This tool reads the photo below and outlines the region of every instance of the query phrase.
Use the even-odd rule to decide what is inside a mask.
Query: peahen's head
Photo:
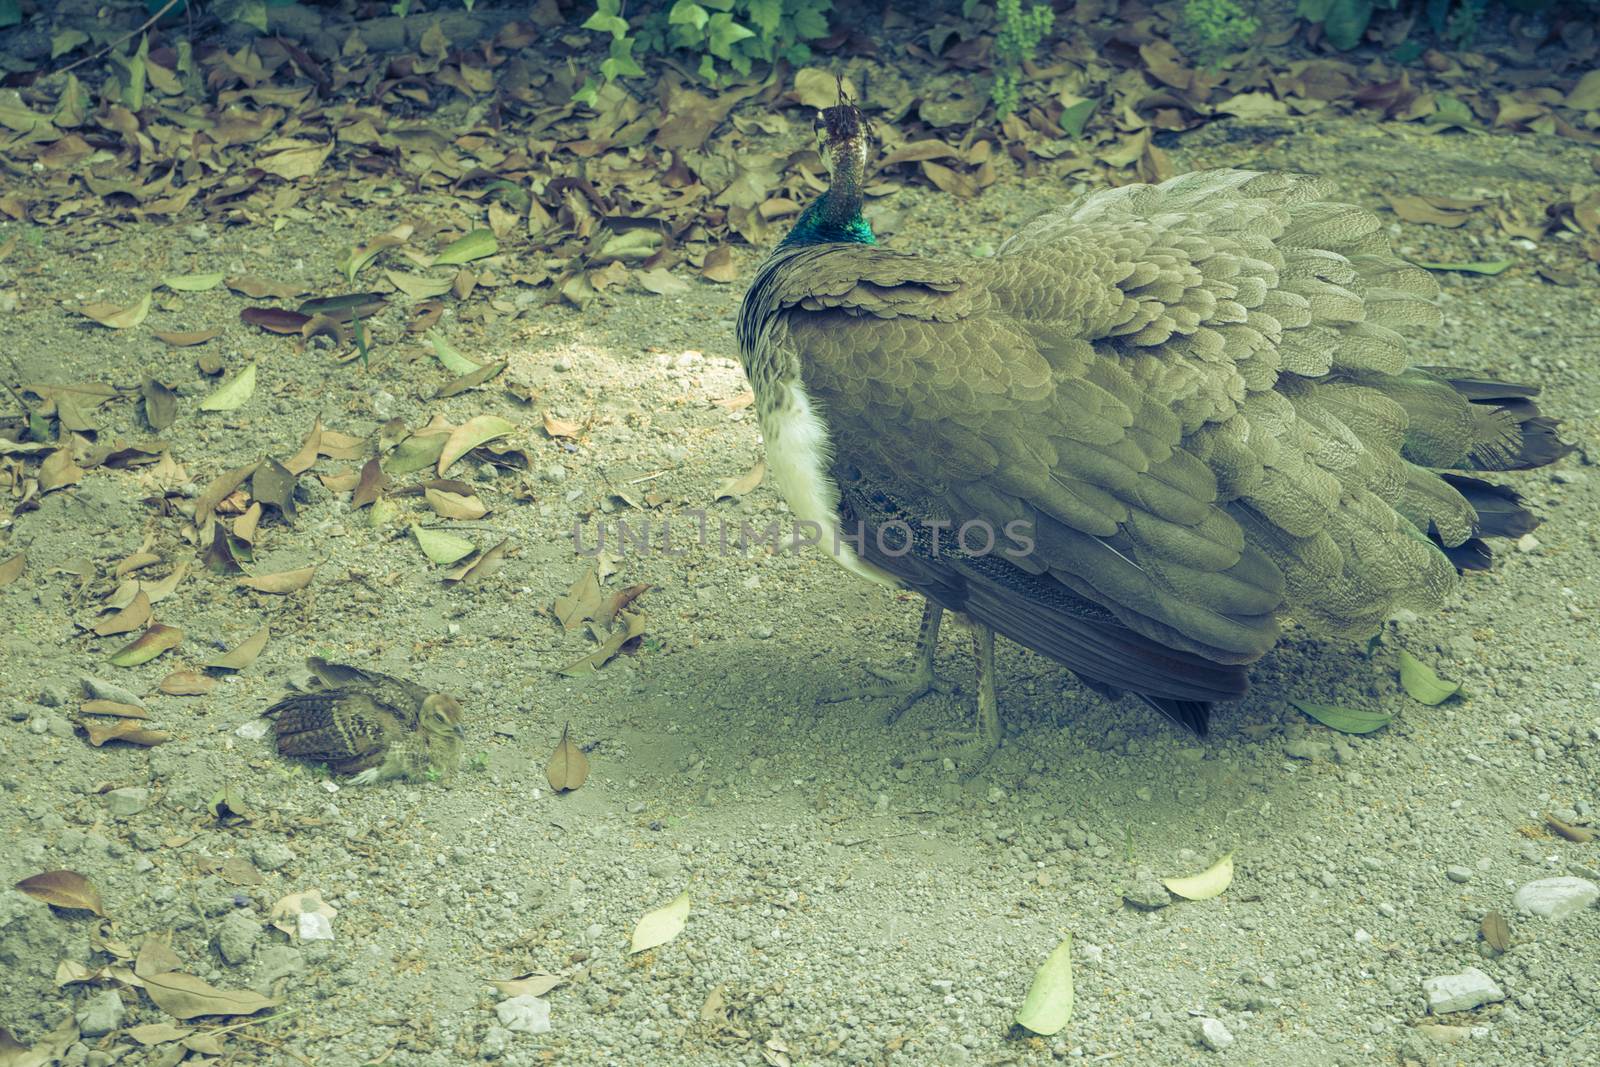
[[[876,239],[862,212],[862,190],[871,142],[871,128],[861,110],[841,92],[841,103],[817,112],[815,123],[820,155],[830,174],[830,188],[808,206],[781,244],[787,246],[842,242],[847,243],[876,244]]]

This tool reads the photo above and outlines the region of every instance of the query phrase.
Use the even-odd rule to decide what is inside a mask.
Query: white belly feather
[[[856,538],[858,530],[840,531],[838,517],[839,494],[835,482],[828,472],[832,459],[832,443],[822,419],[818,416],[802,386],[798,382],[787,385],[787,401],[760,417],[769,470],[797,521],[815,523],[821,531],[821,548],[856,575],[900,589],[901,583],[886,572],[861,559],[853,547],[854,541],[843,540],[843,535]]]

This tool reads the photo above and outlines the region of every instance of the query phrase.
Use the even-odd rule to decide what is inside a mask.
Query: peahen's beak
[[[466,734],[464,724],[458,723],[454,725],[454,731],[458,739],[465,740]]]

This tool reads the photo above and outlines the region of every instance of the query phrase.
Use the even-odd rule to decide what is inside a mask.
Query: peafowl
[[[796,517],[846,569],[926,598],[914,670],[869,684],[869,693],[896,698],[889,721],[937,686],[933,655],[944,610],[971,629],[977,660],[977,738],[958,748],[968,767],[980,766],[1002,740],[992,663],[995,632],[1062,663],[1100,693],[1133,693],[1187,729],[1204,735],[1211,705],[1246,693],[1246,667],[1273,647],[1287,617],[1323,634],[1365,638],[1398,609],[1437,610],[1463,571],[1489,565],[1485,536],[1521,536],[1537,523],[1513,491],[1462,472],[1529,469],[1570,451],[1531,400],[1538,390],[1410,364],[1406,336],[1439,320],[1432,277],[1392,255],[1375,215],[1336,200],[1325,182],[1300,174],[1215,170],[1092,193],[1028,223],[988,259],[924,256],[879,248],[861,207],[871,131],[849,101],[818,113],[816,130],[831,181],[760,268],[741,305],[736,333],[775,481]]]

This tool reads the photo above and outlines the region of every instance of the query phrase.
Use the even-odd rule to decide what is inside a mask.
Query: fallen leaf
[[[255,388],[257,375],[256,364],[252,361],[240,373],[220,386],[203,400],[199,405],[201,411],[230,411],[241,407],[251,396]]]
[[[264,593],[281,595],[295,592],[309,585],[317,567],[311,566],[294,570],[237,579],[236,585]]]
[[[1497,261],[1477,262],[1451,261],[1445,262],[1417,262],[1417,266],[1430,270],[1443,271],[1468,272],[1486,275],[1497,275],[1513,265],[1514,260],[1495,260]]]
[[[80,308],[81,314],[102,325],[114,329],[126,329],[142,324],[151,309],[152,294],[146,293],[143,298],[134,305],[123,307],[107,303],[93,303]]]
[[[112,741],[121,741],[142,747],[153,747],[170,741],[172,735],[165,731],[149,729],[136,720],[120,719],[110,723],[88,722],[81,723],[92,746],[98,748]]]
[[[148,709],[138,705],[100,698],[86,700],[80,707],[80,712],[89,715],[100,715],[133,719],[149,719]]]
[[[1362,734],[1369,733],[1389,724],[1393,719],[1392,714],[1309,703],[1290,699],[1290,704],[1304,713],[1336,731],[1351,734]]]
[[[1235,872],[1231,853],[1222,857],[1210,868],[1199,875],[1162,879],[1162,884],[1175,895],[1194,901],[1210,899],[1219,895],[1230,886]]]
[[[259,656],[266,645],[270,635],[270,627],[264,624],[251,636],[234,648],[223,655],[212,659],[202,665],[207,668],[237,671],[250,666]]]
[[[647,617],[644,612],[624,612],[618,615],[622,625],[614,630],[593,652],[579,660],[560,669],[559,673],[566,676],[579,677],[595,673],[615,656],[627,642],[642,635],[646,630]]]
[[[145,993],[158,1008],[177,1018],[185,1020],[208,1015],[249,1015],[277,1005],[279,1001],[248,990],[227,990],[219,989],[194,976],[173,971],[143,975]]]
[[[301,447],[294,455],[283,461],[283,467],[293,475],[302,474],[314,466],[319,454],[323,432],[320,417],[316,417],[312,428],[304,439]]]
[[[563,594],[556,596],[552,609],[565,632],[571,632],[580,628],[585,620],[593,618],[602,605],[603,601],[596,570],[590,569]]]
[[[193,1027],[180,1027],[167,1023],[150,1023],[125,1029],[122,1033],[142,1045],[150,1047],[180,1040],[195,1032]]]
[[[758,460],[752,468],[742,475],[725,480],[718,489],[714,500],[744,496],[755,490],[763,481],[766,471],[765,460]]]
[[[1564,101],[1567,107],[1587,111],[1600,109],[1600,69],[1593,69],[1584,74],[1567,95]]]
[[[371,504],[379,498],[383,491],[390,483],[390,479],[382,470],[378,458],[371,458],[363,465],[351,501],[351,509],[357,509]]]
[[[461,564],[444,575],[444,582],[449,583],[459,582],[466,585],[475,585],[496,573],[504,565],[504,558],[509,541],[509,537],[475,558]]]
[[[1395,214],[1405,221],[1454,228],[1465,224],[1486,202],[1481,200],[1468,200],[1444,197],[1383,194]]]
[[[1547,812],[1544,817],[1547,825],[1559,836],[1574,843],[1588,843],[1596,839],[1596,833],[1588,828],[1568,823]]]
[[[218,684],[217,680],[191,670],[178,670],[169,674],[158,684],[158,688],[162,693],[181,696],[204,695],[213,690]]]
[[[703,277],[710,281],[721,284],[730,284],[738,279],[738,271],[733,261],[732,248],[727,245],[721,245],[705,254],[702,264],[701,271]]]
[[[154,659],[182,643],[185,636],[183,629],[154,622],[140,637],[111,655],[110,662],[114,665],[126,668],[141,665]]]
[[[506,997],[511,997],[527,995],[534,996],[542,996],[567,981],[560,976],[538,973],[531,973],[517,978],[504,980],[492,979],[488,982]]]
[[[386,277],[398,289],[414,300],[424,300],[439,296],[450,291],[454,283],[454,276],[446,278],[429,278],[390,270],[385,272]]]
[[[443,398],[464,392],[493,379],[505,370],[508,364],[505,360],[473,368],[475,369],[460,376],[438,389],[435,398]]]
[[[294,502],[294,491],[299,477],[274,460],[269,458],[262,461],[253,472],[251,478],[251,494],[253,499],[276,509],[287,523],[292,525],[298,516]]]
[[[445,337],[430,328],[424,335],[433,347],[437,357],[447,370],[458,376],[463,376],[478,370],[481,365],[466,357],[455,348]]]
[[[136,594],[133,600],[119,611],[96,624],[91,630],[98,636],[107,637],[129,632],[140,628],[148,622],[152,614],[152,607],[148,595],[141,589]]]
[[[470,540],[442,531],[425,529],[412,523],[411,530],[420,548],[429,559],[436,564],[447,565],[454,563],[475,551],[477,546]]]
[[[270,307],[251,307],[240,310],[239,316],[242,322],[256,326],[269,332],[284,335],[300,334],[312,317],[289,309]]]
[[[452,242],[433,260],[433,266],[462,264],[493,255],[498,251],[498,243],[492,231],[488,229],[474,229]]]
[[[24,572],[26,565],[26,553],[19,552],[0,563],[0,588],[7,586],[16,580]]]
[[[546,777],[552,789],[558,793],[575,790],[583,785],[589,774],[588,760],[580,747],[572,743],[569,737],[569,724],[565,724],[559,741],[548,761],[545,769]]]
[[[1489,911],[1483,916],[1480,926],[1480,932],[1485,942],[1498,951],[1503,952],[1510,950],[1511,944],[1509,924],[1503,915],[1497,911]]]
[[[194,331],[163,331],[153,330],[152,334],[158,339],[172,347],[188,347],[204,343],[221,335],[223,331],[218,329]]]
[[[689,291],[689,284],[665,268],[659,267],[641,271],[636,275],[639,284],[646,290],[657,295],[676,295]]]
[[[488,509],[476,495],[464,496],[427,487],[424,491],[425,500],[440,517],[469,521],[480,519],[488,515]]]
[[[159,432],[171,425],[176,417],[177,394],[154,378],[144,377],[140,387],[146,421],[154,431]]]
[[[42,494],[72,485],[79,484],[82,480],[84,472],[73,460],[70,452],[65,449],[59,449],[47,455],[42,462],[38,471],[38,485]]]
[[[362,244],[355,246],[339,266],[349,281],[353,283],[358,272],[370,263],[383,251],[403,245],[415,230],[410,224],[402,224],[389,232]]]
[[[1063,1029],[1071,1017],[1074,1001],[1074,993],[1071,960],[1071,938],[1069,934],[1052,952],[1035,973],[1023,1003],[1015,1017],[1016,1024],[1043,1036],[1051,1036]]]
[[[630,954],[636,954],[668,943],[677,937],[685,928],[691,905],[691,897],[686,889],[667,904],[643,915],[638,921],[631,937]]]
[[[543,425],[546,433],[553,438],[576,438],[583,428],[579,422],[557,418],[548,411],[543,414]]]
[[[49,870],[23,879],[15,884],[14,888],[28,895],[57,907],[89,911],[104,918],[103,902],[99,893],[83,875],[67,870]]]
[[[221,271],[214,273],[203,273],[169,276],[162,279],[161,284],[172,290],[184,292],[201,292],[213,289],[222,283],[224,275]]]
[[[1412,698],[1426,705],[1437,705],[1458,694],[1462,683],[1441,679],[1434,670],[1402,649],[1399,654],[1401,685]]]
[[[203,527],[207,520],[224,499],[231,495],[254,471],[259,464],[251,463],[223,473],[207,485],[196,499],[194,520],[197,527]]]
[[[447,469],[469,451],[489,441],[509,434],[517,428],[508,420],[496,415],[479,415],[454,430],[446,440],[437,461],[437,474],[442,477]]]

